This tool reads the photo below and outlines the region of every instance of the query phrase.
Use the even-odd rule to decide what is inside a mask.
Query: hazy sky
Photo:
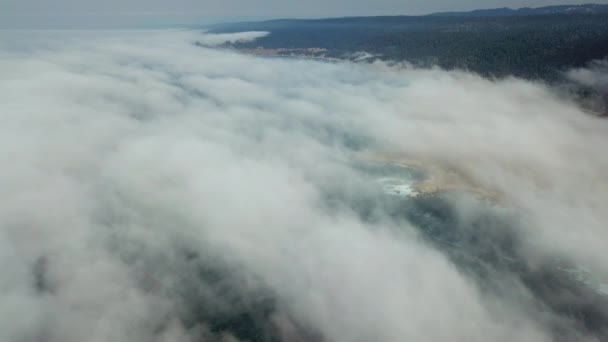
[[[379,0],[375,1],[365,0],[214,0],[116,0],[97,1],[93,0],[0,0],[0,27],[58,27],[101,26],[106,27],[123,26],[189,24],[217,21],[251,19],[261,19],[281,17],[311,17],[369,15],[424,14],[437,11],[466,10],[481,8],[510,7],[534,7],[558,4],[577,4],[591,2],[587,0],[489,0],[485,1],[475,0],[438,0],[434,1],[420,0]],[[595,3],[608,3],[608,0],[599,0]]]

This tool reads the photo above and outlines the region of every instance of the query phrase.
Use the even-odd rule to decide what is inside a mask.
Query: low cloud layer
[[[578,68],[568,71],[566,75],[568,80],[579,86],[578,92],[582,93],[583,103],[587,103],[587,107],[601,115],[608,115],[608,60],[600,60],[591,62],[587,67],[582,68]]]
[[[0,284],[0,341],[201,341],[268,340],[303,341],[552,341],[598,341],[608,335],[602,283],[608,278],[606,261],[608,180],[606,150],[608,122],[589,115],[542,84],[515,79],[492,81],[468,73],[417,69],[379,63],[365,65],[251,57],[208,46],[258,37],[261,33],[216,36],[182,31],[53,33],[3,31],[0,41],[0,140],[0,189],[0,263],[4,272]],[[386,196],[361,164],[383,160],[460,174],[469,184],[501,194],[498,202],[457,193],[442,197],[459,235],[457,244],[447,241],[454,236],[431,239],[418,227],[433,215],[400,214],[438,205],[424,198],[395,202]],[[565,268],[590,289],[589,298],[553,279],[548,267]],[[581,307],[585,320],[566,311]],[[455,249],[458,244],[481,252]],[[547,283],[533,283],[546,274]]]

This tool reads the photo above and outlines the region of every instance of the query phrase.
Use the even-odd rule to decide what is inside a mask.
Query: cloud
[[[573,93],[578,94],[581,103],[593,112],[602,115],[608,115],[608,60],[597,60],[592,62],[586,67],[569,70],[566,74],[566,78],[576,86],[569,86],[574,89]]]
[[[608,161],[603,151],[608,123],[583,113],[572,101],[558,97],[545,85],[514,79],[491,81],[469,73],[423,70],[376,63],[368,65],[260,58],[200,46],[260,37],[260,32],[217,36],[186,31],[123,32],[6,32],[0,56],[1,147],[0,206],[0,263],[5,273],[0,282],[0,338],[4,341],[207,341],[281,337],[286,340],[356,341],[361,340],[549,341],[558,337],[591,341],[606,336],[605,326],[588,323],[604,314],[602,306],[582,305],[597,314],[583,323],[560,311],[575,299],[551,300],[552,289],[537,290],[535,282],[556,258],[561,264],[585,265],[598,279],[606,276],[606,203]],[[364,164],[383,159],[417,164],[458,174],[469,183],[501,193],[503,204],[490,204],[461,195],[397,202],[387,199]],[[436,240],[418,227],[445,227],[423,208],[447,205],[452,229]],[[515,258],[524,276],[501,264]]]
[[[599,60],[591,63],[588,68],[579,68],[571,70],[567,73],[568,77],[572,80],[579,83],[590,87],[603,89],[604,91],[608,90],[608,61],[604,60]]]
[[[256,39],[264,37],[268,35],[268,32],[257,32],[253,31],[251,32],[230,33],[226,34],[207,34],[203,35],[197,39],[197,43],[201,46],[209,47],[218,46],[223,44],[227,44],[242,43],[256,40]]]

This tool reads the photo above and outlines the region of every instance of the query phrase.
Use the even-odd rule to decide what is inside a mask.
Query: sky
[[[578,315],[546,304],[590,306],[606,318],[607,268],[608,180],[608,121],[586,114],[574,100],[543,83],[511,78],[492,80],[468,72],[420,69],[398,64],[325,63],[311,60],[260,58],[213,47],[227,41],[256,39],[266,32],[213,35],[187,30],[62,31],[4,30],[0,32],[0,220],[0,341],[97,342],[234,342],[237,331],[212,331],[213,317],[239,317],[253,309],[264,328],[288,341],[520,341],[529,342],[606,340],[607,330],[591,331],[577,321]],[[479,249],[482,257],[463,259],[446,252],[452,241],[433,240],[382,204],[395,199],[382,191],[378,178],[359,165],[400,165],[409,161],[428,169],[443,168],[500,194],[500,200],[462,195],[441,196],[454,214],[446,237],[467,236],[457,244],[465,254]],[[557,292],[554,304],[539,297],[517,273],[521,268],[542,276],[556,260],[599,292],[589,298],[577,292]],[[590,69],[572,70],[572,77],[583,83],[605,85],[607,73],[602,63]],[[541,296],[560,285],[565,276],[542,287]],[[504,254],[503,243],[512,246],[516,254]],[[520,260],[513,269],[499,266],[513,261]],[[430,170],[431,182],[441,174]]]
[[[588,0],[514,0],[510,1],[498,0],[483,1],[477,0],[437,0],[433,1],[417,0],[398,1],[394,0],[369,1],[365,0],[312,0],[308,1],[290,0],[173,0],[129,0],[125,1],[117,0],[100,1],[88,0],[79,1],[75,0],[0,0],[0,27],[8,28],[68,28],[157,27],[241,20],[254,20],[276,18],[296,18],[369,15],[425,14],[440,11],[467,10],[483,8],[512,7],[535,7],[558,4],[575,4],[588,3]],[[599,0],[594,3],[608,3],[606,0]]]

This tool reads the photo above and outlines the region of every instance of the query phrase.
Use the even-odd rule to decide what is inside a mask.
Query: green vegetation
[[[562,72],[571,68],[584,66],[590,61],[608,56],[608,13],[599,12],[592,14],[567,14],[529,15],[500,15],[496,14],[484,16],[467,14],[455,14],[412,17],[408,16],[366,17],[308,20],[279,20],[251,23],[226,24],[213,27],[213,32],[270,31],[270,35],[254,42],[237,44],[236,48],[252,48],[260,46],[267,48],[301,48],[316,47],[329,49],[327,56],[343,58],[357,51],[364,51],[377,55],[383,60],[404,61],[423,66],[436,65],[449,69],[459,68],[466,69],[488,76],[500,77],[511,75],[531,79],[555,80],[560,77]]]

